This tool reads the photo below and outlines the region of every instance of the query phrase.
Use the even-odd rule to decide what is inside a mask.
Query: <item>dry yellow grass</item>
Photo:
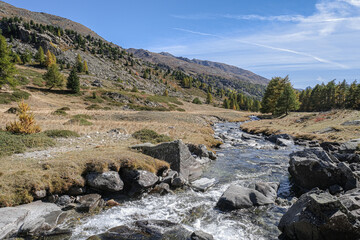
[[[334,110],[329,112],[319,113],[292,113],[283,118],[267,119],[259,121],[249,122],[242,125],[243,129],[249,132],[270,134],[287,133],[299,138],[310,139],[316,139],[320,141],[334,141],[343,142],[352,139],[360,138],[360,126],[345,126],[341,124],[347,121],[357,120],[360,119],[360,111],[344,110]],[[334,128],[334,131],[326,133],[318,133],[318,132],[327,128]]]
[[[45,157],[40,156],[30,157],[25,154],[3,157],[0,161],[0,206],[10,206],[33,201],[32,194],[35,190],[44,189],[52,193],[65,193],[71,185],[84,185],[82,175],[87,171],[92,170],[103,171],[107,169],[118,170],[122,165],[156,172],[160,169],[169,166],[166,162],[155,159],[129,149],[129,146],[140,143],[131,137],[117,140],[107,136],[106,132],[117,127],[125,134],[131,134],[136,131],[146,128],[153,130],[160,134],[165,134],[174,139],[181,139],[185,142],[189,142],[197,144],[205,144],[210,147],[217,144],[212,135],[211,121],[219,118],[230,121],[245,121],[249,113],[240,112],[217,108],[207,105],[197,105],[184,102],[181,108],[185,108],[186,112],[146,112],[124,111],[119,107],[111,106],[112,110],[84,110],[88,105],[82,97],[34,91],[28,101],[37,122],[41,126],[42,130],[61,129],[74,131],[86,136],[87,134],[92,138],[88,140],[84,137],[65,142],[59,142],[56,148],[63,149],[69,148],[69,151],[55,150]],[[92,126],[64,125],[72,116],[78,114],[85,114],[91,116]],[[16,103],[4,105],[0,105],[0,128],[4,128],[8,122],[15,121],[16,115],[4,112],[11,107],[15,107]],[[61,107],[67,107],[71,109],[66,117],[50,114]],[[74,148],[77,144],[80,148]],[[103,102],[102,106],[107,106]]]

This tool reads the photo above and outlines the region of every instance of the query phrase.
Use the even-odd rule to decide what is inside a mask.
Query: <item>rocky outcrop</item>
[[[232,210],[236,209],[249,208],[255,206],[260,206],[264,205],[273,204],[274,202],[273,200],[267,197],[263,194],[256,190],[236,185],[231,185],[223,194],[220,198],[217,203],[217,207],[222,210]]]
[[[24,236],[22,237],[33,236],[39,236],[47,232],[51,232],[55,227],[63,221],[67,214],[61,210],[56,204],[50,203],[44,203],[40,201],[35,202],[15,207],[0,208],[0,239],[7,237]]]
[[[290,165],[288,170],[292,177],[292,178],[296,185],[305,190],[309,190],[318,186],[321,189],[326,189],[333,185],[338,185],[347,190],[359,187],[358,178],[352,171],[347,163],[341,163],[334,157],[323,150],[315,149],[305,149],[305,150],[296,152],[290,155]]]
[[[120,177],[118,173],[114,171],[110,171],[101,173],[95,172],[91,172],[86,175],[86,177],[87,185],[96,190],[106,192],[114,192],[121,191],[123,188],[124,184]]]
[[[149,146],[143,145],[139,146],[134,146],[131,148],[139,149],[145,154],[164,161],[170,163],[170,168],[175,171],[179,172],[182,177],[187,181],[193,180],[201,176],[202,172],[202,167],[200,163],[196,161],[194,157],[191,154],[188,148],[181,140],[170,142],[164,143],[154,146]]]
[[[289,208],[280,221],[278,227],[282,233],[284,239],[298,240],[319,239],[317,240],[354,239],[360,239],[360,227],[359,229],[360,220],[358,211],[360,207],[359,196],[359,192],[344,195],[340,198],[333,196],[326,192],[319,190],[314,190],[304,194],[303,194],[295,204]]]

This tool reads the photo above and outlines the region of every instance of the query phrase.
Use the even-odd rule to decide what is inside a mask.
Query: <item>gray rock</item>
[[[142,170],[135,170],[127,168],[121,168],[120,173],[121,177],[125,183],[125,187],[128,191],[129,195],[132,195],[139,194],[147,190],[152,187],[158,182],[159,178],[154,174],[150,172]]]
[[[178,171],[183,178],[188,181],[193,180],[197,178],[202,175],[202,170],[201,166],[192,156],[188,148],[181,140],[171,142],[163,143],[153,147],[148,147],[144,146],[141,148],[143,153],[158,159],[163,160],[169,163],[172,170]]]
[[[276,141],[276,145],[280,146],[287,147],[294,145],[294,144],[293,140],[289,140],[281,138],[278,138]]]
[[[341,193],[343,190],[344,189],[340,186],[336,184],[329,187],[329,193],[333,195],[335,195]]]
[[[306,190],[318,187],[321,189],[326,189],[333,185],[337,184],[347,190],[349,190],[358,186],[358,180],[356,175],[351,170],[347,164],[340,162],[330,154],[326,153],[324,150],[312,149],[305,149],[304,151],[300,151],[290,154],[290,165],[288,170],[297,186]]]
[[[169,193],[173,193],[170,189],[170,185],[166,183],[161,183],[157,185],[149,192],[152,193],[159,193],[160,195],[164,195]]]
[[[255,206],[259,206],[266,205],[274,203],[274,201],[264,196],[263,194],[256,190],[240,186],[235,185],[231,185],[222,195],[217,203],[217,207],[222,210],[232,210],[236,209],[249,208]]]
[[[284,238],[298,240],[316,239],[323,240],[348,239],[360,239],[359,218],[355,217],[349,210],[338,198],[320,190],[314,190],[302,195],[296,203],[288,209],[281,219],[278,226]]]
[[[208,151],[209,158],[212,160],[216,160],[217,158],[216,154],[214,152],[210,151]]]
[[[348,126],[359,126],[360,124],[360,120],[355,120],[351,121],[347,121],[341,124],[341,125]]]
[[[61,206],[65,206],[69,205],[72,201],[73,200],[69,197],[71,196],[66,195],[62,195],[64,196],[59,197],[57,201],[56,202],[57,205]]]
[[[88,194],[86,195],[77,197],[77,201],[80,205],[75,209],[80,212],[90,212],[100,205],[101,195],[97,194]]]
[[[354,139],[349,141],[345,143],[343,143],[341,144],[338,150],[341,153],[355,153],[358,148],[360,144],[360,139]]]
[[[333,127],[327,127],[325,128],[320,130],[313,133],[322,134],[334,132],[338,132],[339,130]]]
[[[211,179],[207,178],[203,178],[196,180],[192,182],[191,183],[191,187],[196,191],[200,191],[204,192],[208,190],[210,188],[215,185],[216,181],[216,179],[214,178]]]
[[[177,176],[179,177],[174,178],[171,183],[171,187],[175,188],[179,188],[184,186],[187,182],[186,181],[182,176]]]
[[[255,190],[259,191],[261,193],[266,197],[274,201],[277,197],[277,191],[279,187],[279,183],[275,182],[263,183],[265,182],[259,182],[255,184]]]
[[[86,193],[86,188],[84,187],[77,186],[73,186],[69,189],[68,194],[68,195],[72,196],[76,196],[81,195]]]
[[[291,135],[287,134],[280,134],[274,135],[275,134],[271,135],[267,137],[266,136],[266,140],[267,140],[271,142],[276,143],[277,139],[282,138],[280,139],[292,140],[293,142],[293,137]]]
[[[212,235],[209,234],[199,230],[194,232],[193,232],[190,237],[191,237],[191,240],[212,240],[214,239]]]
[[[99,191],[110,192],[114,192],[121,191],[123,188],[124,184],[120,177],[118,173],[114,171],[110,171],[102,173],[92,172],[91,172],[86,175],[87,184],[92,188]]]
[[[174,178],[178,177],[179,174],[177,174],[179,173],[173,170],[169,169],[167,170],[163,173],[164,179],[163,177],[162,182],[166,183],[170,185],[172,182]]]
[[[205,145],[201,144],[197,146],[198,145],[191,144],[187,144],[188,147],[190,152],[195,155],[201,158],[204,157],[209,157],[208,151]]]
[[[6,207],[8,208],[0,208],[0,239],[2,239],[6,237],[12,237],[16,235],[20,227],[24,222],[25,218],[28,216],[29,212],[28,210],[11,207]]]
[[[262,139],[263,137],[256,135],[244,133],[243,132],[241,137],[243,140],[258,139]]]
[[[46,190],[37,190],[39,191],[35,191],[33,195],[35,197],[33,198],[37,200],[45,198],[47,194]]]
[[[1,208],[0,211],[0,238],[19,236],[27,237],[28,236],[38,236],[43,233],[53,230],[57,225],[61,223],[66,216],[66,213],[62,211],[56,204],[50,203],[46,203],[39,201],[15,207]]]

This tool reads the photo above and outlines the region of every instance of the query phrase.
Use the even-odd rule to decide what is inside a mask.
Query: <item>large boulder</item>
[[[223,194],[220,198],[217,203],[217,207],[222,210],[232,210],[236,209],[249,208],[255,206],[259,206],[266,205],[274,203],[273,199],[268,198],[257,190],[244,187],[236,185],[231,185]]]
[[[161,160],[163,160],[169,163],[171,169],[176,171],[180,173],[180,174],[185,180],[190,181],[195,179],[201,176],[202,172],[202,168],[200,162],[199,164],[191,154],[188,147],[180,140],[176,140],[176,141],[164,143],[154,146],[148,146],[144,145],[136,148],[140,150],[145,154]]]
[[[110,171],[101,173],[95,172],[91,172],[86,175],[86,179],[88,186],[96,190],[106,192],[114,192],[121,191],[123,188],[124,184],[119,175],[118,172],[114,171]]]
[[[191,181],[191,186],[195,191],[199,191],[204,192],[210,188],[215,185],[216,181],[216,179],[214,178],[211,179],[207,178],[203,178],[196,180],[192,182]]]
[[[167,239],[176,240],[180,240],[191,239],[191,232],[179,224],[175,223],[165,220],[144,220],[135,222],[135,227],[121,226],[113,228],[104,233],[88,238],[88,240],[111,240],[109,239],[118,240],[136,239],[139,240],[163,240]]]
[[[129,191],[128,192],[130,195],[139,194],[149,189],[155,185],[158,181],[159,179],[160,178],[153,173],[143,170],[137,170],[126,168],[122,168],[120,171],[121,178],[122,178],[125,184],[125,189]]]
[[[295,152],[290,155],[290,165],[288,170],[291,175],[293,180],[297,186],[305,190],[309,190],[318,186],[321,189],[326,189],[333,185],[337,184],[346,190],[349,190],[358,187],[358,177],[354,174],[346,163],[341,163],[334,157],[323,150],[315,149],[304,149],[306,150]]]
[[[261,193],[266,197],[274,201],[276,200],[277,196],[277,192],[279,187],[279,183],[275,182],[258,182],[256,183],[255,184],[255,190],[259,191]]]
[[[302,195],[296,203],[288,209],[281,219],[278,226],[283,235],[284,239],[304,240],[313,239],[323,240],[348,239],[360,239],[359,216],[353,214],[348,207],[356,205],[355,209],[358,209],[358,204],[353,204],[349,202],[347,208],[337,197],[333,196],[326,192],[319,190],[314,190]]]
[[[33,236],[39,236],[45,233],[51,231],[59,224],[63,221],[67,214],[61,210],[56,204],[50,203],[46,203],[39,201],[35,202],[15,207],[0,208],[0,239],[7,237],[11,237],[20,236],[24,237]]]

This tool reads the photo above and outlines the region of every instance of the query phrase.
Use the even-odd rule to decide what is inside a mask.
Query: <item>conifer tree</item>
[[[83,69],[85,73],[85,74],[89,74],[89,72],[87,62],[88,61],[84,60],[83,65]]]
[[[60,88],[63,86],[64,82],[64,77],[60,72],[58,68],[57,64],[51,64],[48,69],[48,70],[43,76],[43,78],[46,82],[46,86],[50,88],[48,89],[56,88],[56,87]]]
[[[213,99],[212,101],[212,96],[210,92],[207,93],[206,103],[208,104],[212,103]]]
[[[272,78],[267,87],[263,99],[262,97],[261,108],[261,112],[264,113],[270,113],[274,114],[276,109],[276,103],[282,92],[286,83],[289,82],[288,75],[284,78],[278,77]]]
[[[36,52],[35,59],[39,62],[40,66],[45,66],[46,59],[44,53],[43,48],[40,46],[37,53]]]
[[[71,90],[74,93],[79,93],[80,91],[80,83],[79,78],[77,74],[77,69],[74,67],[71,71],[67,80],[67,89]]]
[[[46,54],[46,57],[45,66],[49,68],[52,65],[56,64],[56,58],[54,54],[49,51],[51,50],[48,50]]]
[[[163,94],[163,96],[168,97],[169,96],[168,91],[166,88]]]
[[[284,89],[282,93],[278,99],[276,105],[276,113],[280,115],[286,113],[284,114],[288,115],[288,112],[292,110],[297,110],[299,107],[299,103],[296,95],[295,92],[290,83],[286,83]]]
[[[78,73],[80,73],[84,72],[84,67],[81,56],[80,55],[79,53],[77,56],[76,62],[76,66]]]
[[[223,107],[226,109],[230,109],[230,103],[228,99],[229,98],[225,98],[223,102]]]
[[[16,71],[14,64],[12,61],[12,57],[10,55],[10,50],[6,42],[6,38],[1,35],[0,36],[0,87],[4,84],[14,85],[15,84],[13,76]]]

